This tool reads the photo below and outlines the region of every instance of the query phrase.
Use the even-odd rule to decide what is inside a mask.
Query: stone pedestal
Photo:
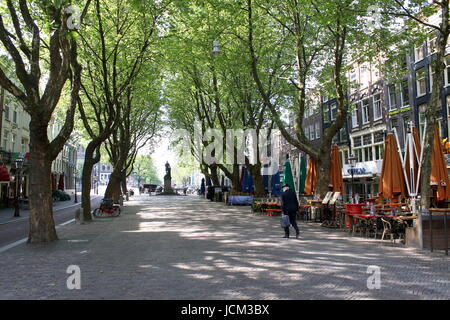
[[[173,193],[173,190],[171,186],[171,179],[165,179],[164,182],[164,193]]]

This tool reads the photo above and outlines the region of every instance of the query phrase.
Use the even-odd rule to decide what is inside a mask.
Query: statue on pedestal
[[[165,165],[166,171],[166,175],[164,176],[164,180],[171,180],[171,168],[169,162],[168,164],[168,160]]]
[[[171,184],[171,169],[170,165],[167,160],[165,166],[166,170],[166,174],[164,177],[164,194],[174,194]]]

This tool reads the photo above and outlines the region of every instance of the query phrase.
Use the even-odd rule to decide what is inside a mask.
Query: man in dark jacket
[[[281,197],[282,201],[282,210],[284,215],[288,215],[291,224],[294,228],[296,232],[296,238],[300,237],[299,236],[299,229],[297,225],[296,220],[297,213],[299,209],[299,205],[297,197],[295,193],[289,189],[289,185],[283,185],[283,193]],[[289,238],[289,226],[285,228],[285,234],[284,238]]]

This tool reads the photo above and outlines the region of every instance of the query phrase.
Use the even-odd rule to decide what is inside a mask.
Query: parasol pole
[[[396,140],[397,147],[397,151],[400,157],[402,165],[403,172],[405,179],[408,191],[408,194],[410,194],[410,188],[406,173],[405,164],[401,151],[400,147],[399,140],[396,128],[394,127],[393,129]]]

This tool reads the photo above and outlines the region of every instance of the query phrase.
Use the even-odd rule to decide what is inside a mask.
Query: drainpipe
[[[3,116],[4,104],[5,92],[3,88],[1,86],[0,88],[0,145],[1,147],[2,138],[2,134]]]

